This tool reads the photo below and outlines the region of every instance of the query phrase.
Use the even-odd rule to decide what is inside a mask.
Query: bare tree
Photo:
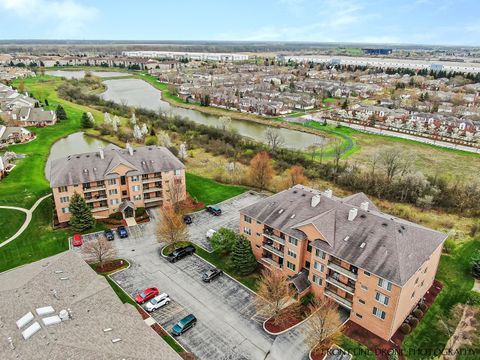
[[[183,182],[181,177],[177,177],[179,178],[173,178],[173,179],[169,181],[168,190],[169,190],[170,200],[174,211],[178,213],[179,210],[182,202],[183,201],[185,200],[186,191],[185,186]]]
[[[84,254],[88,257],[88,261],[91,262],[97,263],[100,270],[104,265],[107,262],[115,259],[117,255],[116,249],[113,246],[111,242],[107,241],[104,237],[101,237],[96,240],[87,242],[83,245],[82,252]]]
[[[334,168],[336,174],[338,171],[340,160],[343,153],[343,147],[341,143],[342,142],[338,142],[333,145],[334,164]]]
[[[312,314],[306,322],[303,330],[306,342],[310,349],[315,350],[319,345],[324,345],[328,348],[332,342],[334,342],[341,334],[342,321],[341,320],[337,305],[334,301],[328,298],[315,298],[311,306],[310,310]],[[324,343],[328,341],[328,345]]]
[[[161,209],[160,214],[161,215],[159,219],[156,231],[157,241],[175,247],[177,243],[187,241],[188,239],[188,233],[186,225],[181,214],[176,213],[172,207],[166,207]]]
[[[401,149],[391,148],[382,152],[380,156],[380,164],[384,170],[388,181],[390,182],[395,176],[399,174],[404,175],[409,172],[410,172],[415,159],[413,155],[404,153]]]
[[[265,138],[269,147],[270,147],[272,151],[274,151],[278,148],[284,145],[285,142],[284,139],[281,135],[279,130],[271,127],[268,127],[265,133]]]
[[[222,116],[218,119],[219,123],[218,128],[222,130],[223,131],[227,131],[231,128],[230,127],[232,120],[230,117],[226,116]]]
[[[265,316],[273,318],[273,323],[278,326],[286,316],[279,316],[281,315],[286,315],[286,312],[294,312],[298,310],[299,303],[294,298],[295,292],[287,276],[280,271],[263,270],[258,289],[256,302],[257,312]]]

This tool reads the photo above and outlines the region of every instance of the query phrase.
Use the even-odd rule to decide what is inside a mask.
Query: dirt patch
[[[446,352],[449,352],[451,354],[446,354],[441,357],[441,359],[446,360],[455,360],[457,357],[458,350],[464,346],[472,345],[475,334],[477,323],[476,317],[479,310],[469,305],[462,305],[457,306],[459,307],[455,310],[461,312],[460,320],[453,334],[448,341],[446,345]]]

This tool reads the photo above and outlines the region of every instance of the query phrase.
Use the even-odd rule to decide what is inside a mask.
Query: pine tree
[[[249,274],[256,270],[258,264],[254,256],[252,251],[250,242],[243,236],[238,236],[231,257],[231,262],[235,273],[239,275],[244,276]]]
[[[76,231],[81,232],[94,226],[95,220],[90,209],[83,198],[76,192],[71,198],[69,206],[69,209],[72,215],[70,219],[69,223],[73,230]]]
[[[89,118],[88,114],[84,112],[81,119],[81,127],[84,128],[92,128],[94,125],[90,118]]]
[[[56,109],[56,115],[58,120],[65,120],[67,119],[67,115],[64,109],[61,105],[58,105]]]

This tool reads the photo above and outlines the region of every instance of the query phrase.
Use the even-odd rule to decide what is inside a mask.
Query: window
[[[391,291],[392,285],[392,283],[384,279],[380,278],[379,277],[378,286],[386,290]]]
[[[424,284],[424,281],[423,279],[420,285],[422,288]]]
[[[107,181],[108,185],[116,185],[116,179],[110,179]]]
[[[140,186],[138,185],[136,185],[132,187],[132,191],[137,192],[135,191],[140,191]]]
[[[364,271],[364,275],[366,276],[370,276],[372,274],[370,272],[366,271]]]
[[[261,224],[261,222],[257,220],[256,221],[257,224]]]
[[[131,179],[132,182],[138,182],[140,180],[139,176],[132,176]]]
[[[381,293],[377,292],[376,293],[375,297],[377,301],[385,305],[388,305],[389,301],[389,297]]]
[[[148,174],[142,174],[142,180],[147,180],[149,176]]]
[[[289,240],[288,238],[289,243],[290,243],[295,246],[299,245],[298,244],[298,239],[294,238],[290,236],[289,235]]]
[[[357,313],[354,314],[359,318],[362,319],[363,317],[361,314]]]
[[[120,200],[119,202],[119,199],[111,199],[110,202],[111,205],[115,205],[119,204]]]
[[[125,176],[121,176],[120,181],[121,179],[121,185],[126,185],[126,177]]]
[[[307,252],[310,252],[311,254],[312,250],[312,246],[310,240],[307,245]]]
[[[322,259],[325,259],[326,257],[326,253],[319,249],[316,249],[315,254],[318,257]]]
[[[174,175],[177,176],[181,175],[181,170],[174,170]]]
[[[373,309],[373,314],[379,318],[383,320],[385,319],[386,315],[387,314],[383,311],[375,307]]]
[[[415,291],[413,291],[412,295],[411,293],[411,298],[414,298],[415,294]]]
[[[251,235],[251,229],[247,227],[244,227],[244,233],[248,235]]]
[[[362,284],[361,287],[364,291],[368,291],[368,287],[367,286]]]
[[[314,267],[317,271],[324,272],[324,265],[316,261],[314,263]]]
[[[361,299],[357,300],[360,302],[358,303],[365,304],[365,301]]]
[[[65,203],[69,202],[69,197],[67,196],[63,197],[60,197],[60,201],[61,203]]]
[[[65,213],[63,214],[68,213],[69,213],[69,208],[67,207],[63,208],[62,209],[62,213]]]
[[[295,271],[296,267],[296,265],[287,261],[287,267],[292,270]]]
[[[61,194],[61,192],[66,192],[67,190],[67,186],[62,186],[58,188],[58,190]]]
[[[251,224],[252,220],[251,217],[250,217],[246,215],[244,215],[244,221]]]
[[[116,189],[110,189],[109,191],[109,195],[116,195],[118,194],[118,190]]]
[[[288,250],[288,255],[293,258],[296,258],[297,256],[297,255],[293,250],[289,249]]]
[[[141,200],[142,198],[142,196],[140,195],[134,195],[133,198],[133,200]]]
[[[415,286],[418,282],[419,280],[418,276],[415,281]]]
[[[316,275],[315,276],[314,274],[312,279],[314,283],[320,286],[322,286],[322,283],[323,281],[321,277]]]

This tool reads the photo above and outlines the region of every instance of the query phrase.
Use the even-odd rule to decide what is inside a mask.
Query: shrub
[[[423,315],[423,311],[419,309],[415,309],[413,312],[413,314],[417,319],[421,319]]]
[[[425,312],[427,308],[427,305],[423,303],[420,303],[418,306],[418,307],[421,311]]]
[[[388,360],[398,360],[399,358],[398,354],[396,349],[393,349],[389,351],[388,356]]]
[[[135,212],[135,216],[138,217],[144,216],[146,213],[146,209],[143,207],[138,207]]]
[[[148,146],[153,145],[157,145],[158,141],[157,137],[155,136],[150,136],[146,139],[145,144],[146,145]]]
[[[405,323],[403,323],[400,328],[401,332],[406,335],[410,333],[411,331],[411,326],[409,324]]]
[[[409,325],[413,328],[417,326],[419,322],[420,321],[416,318],[412,318],[409,323]]]
[[[315,294],[311,292],[301,298],[300,301],[301,304],[305,306],[311,303],[315,296]]]
[[[117,220],[122,220],[123,218],[123,216],[121,212],[116,212],[111,214],[110,213],[109,218]]]
[[[445,252],[449,254],[453,252],[454,251],[456,247],[456,243],[454,239],[450,238],[448,238],[444,243],[443,248]]]

